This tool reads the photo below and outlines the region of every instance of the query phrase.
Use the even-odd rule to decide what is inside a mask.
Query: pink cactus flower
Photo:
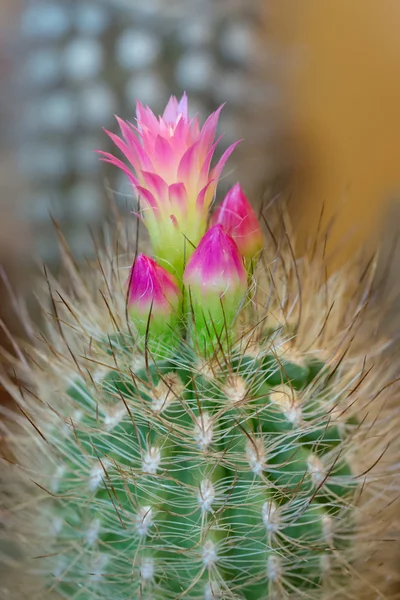
[[[232,144],[224,153],[215,166],[211,169],[211,162],[219,139],[215,141],[216,128],[222,107],[209,116],[201,129],[197,117],[189,118],[187,97],[185,93],[179,102],[174,96],[170,98],[162,117],[157,118],[149,108],[137,103],[137,126],[117,118],[123,137],[106,132],[129,162],[129,166],[111,154],[100,151],[104,161],[114,164],[126,174],[141,199],[141,216],[148,229],[156,257],[172,272],[182,275],[184,258],[190,255],[206,230],[208,209],[213,199],[218,181],[224,166],[237,143]]]
[[[176,278],[157,263],[150,257],[140,254],[136,259],[132,267],[129,279],[128,302],[129,312],[138,329],[139,333],[144,334],[147,328],[149,316],[151,324],[150,329],[155,334],[160,336],[163,332],[169,334],[169,326],[176,320],[181,298],[181,293]]]
[[[239,183],[236,183],[227,194],[221,205],[216,211],[212,217],[211,224],[221,224],[226,232],[234,239],[241,253],[246,260],[250,261],[259,254],[263,246],[263,239],[261,229],[255,212],[250,204]]]

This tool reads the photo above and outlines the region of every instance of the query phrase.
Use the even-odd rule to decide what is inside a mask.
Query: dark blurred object
[[[9,365],[5,366],[5,359],[4,352],[14,354],[15,350],[12,339],[25,336],[25,324],[21,322],[21,318],[17,304],[25,298],[29,297],[30,293],[29,287],[31,282],[29,271],[30,262],[28,258],[29,244],[29,237],[26,225],[19,220],[16,213],[7,201],[3,199],[2,216],[0,223],[0,346],[0,372],[9,371]],[[12,166],[3,160],[0,167],[0,177],[13,182],[13,173]],[[7,393],[0,384],[0,406],[8,405],[10,401]],[[7,188],[2,185],[2,192],[6,192]]]
[[[24,192],[11,148],[12,130],[10,123],[14,115],[13,108],[13,98],[10,93],[11,87],[10,83],[14,72],[15,64],[15,57],[8,50],[8,43],[15,35],[18,25],[20,6],[19,0],[3,0],[0,4],[0,104],[1,126],[0,141],[0,208],[1,212],[0,227],[0,341],[0,347],[7,352],[14,352],[10,337],[22,335],[24,328],[17,315],[12,297],[14,293],[22,297],[29,293],[29,257],[30,244],[29,227],[23,219],[20,201]],[[5,390],[0,385],[0,407],[9,404],[10,400]],[[0,353],[0,369],[3,370],[3,354]]]

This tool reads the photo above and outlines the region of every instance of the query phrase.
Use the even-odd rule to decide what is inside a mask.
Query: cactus
[[[37,337],[29,348],[19,348],[15,379],[4,381],[21,409],[7,429],[8,447],[5,502],[9,517],[2,543],[8,566],[29,572],[36,581],[25,591],[27,598],[61,597],[70,600],[187,599],[362,598],[387,592],[393,574],[379,542],[387,537],[398,491],[395,393],[395,364],[384,356],[384,343],[371,344],[366,356],[364,325],[371,288],[367,274],[354,291],[353,278],[341,274],[321,283],[321,260],[294,262],[286,231],[278,240],[273,234],[263,252],[261,228],[239,184],[232,189],[208,225],[208,214],[216,184],[229,151],[209,173],[218,112],[211,116],[201,131],[188,117],[186,96],[179,103],[173,97],[159,121],[139,104],[137,132],[120,120],[124,140],[112,136],[134,169],[108,154],[104,158],[125,170],[142,201],[142,218],[149,231],[155,258],[136,253],[129,277],[126,270],[135,252],[123,227],[116,226],[118,243],[101,250],[90,277],[80,275],[69,255],[65,256],[73,290],[66,291],[48,275],[49,317],[48,332]],[[381,567],[371,579],[368,566],[379,547]]]

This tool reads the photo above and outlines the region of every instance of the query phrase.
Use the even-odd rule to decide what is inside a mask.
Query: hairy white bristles
[[[144,368],[145,366],[145,358],[144,354],[134,354],[132,357],[131,364],[131,368],[134,373]]]
[[[246,448],[246,457],[249,465],[254,474],[258,475],[265,469],[266,465],[266,453],[263,438],[253,438],[247,441]]]
[[[61,579],[64,572],[67,568],[68,566],[68,562],[65,556],[58,556],[57,559],[55,567],[53,569],[52,574],[55,579]]]
[[[71,418],[72,423],[79,423],[81,420],[83,416],[83,411],[78,409],[74,411]]]
[[[143,473],[156,474],[157,471],[160,465],[161,459],[161,453],[159,448],[155,447],[150,447],[144,455],[142,462],[142,469]]]
[[[242,402],[245,398],[247,393],[246,384],[245,380],[239,376],[235,376],[230,379],[229,385],[224,386],[223,390],[222,390],[229,404],[235,405]]]
[[[97,384],[101,383],[109,371],[109,368],[101,366],[94,371],[91,376],[92,376],[93,381]]]
[[[97,541],[100,529],[100,520],[96,518],[91,523],[85,535],[85,539],[88,545],[91,546]]]
[[[207,361],[199,359],[198,366],[196,370],[200,375],[209,381],[215,380],[216,374],[218,370],[218,362],[214,361],[207,360]]]
[[[79,423],[83,416],[83,412],[81,410],[77,409],[72,414],[66,421],[62,429],[62,433],[66,435],[70,433],[74,428],[75,423]]]
[[[272,554],[268,557],[267,564],[267,576],[270,581],[276,582],[281,578],[282,574],[282,568],[281,561],[278,555]]]
[[[151,506],[145,506],[140,508],[135,518],[136,526],[137,533],[142,537],[147,536],[149,528],[153,525],[153,512]]]
[[[324,515],[322,518],[322,529],[324,538],[330,547],[331,546],[333,545],[334,532],[333,527],[333,518],[328,515]]]
[[[205,479],[201,481],[198,496],[198,501],[202,511],[205,512],[210,512],[212,508],[212,505],[215,499],[215,489],[212,483],[209,479]]]
[[[194,437],[196,442],[198,446],[201,450],[206,450],[211,443],[213,438],[213,424],[211,416],[208,413],[204,412],[198,417],[194,429]]]
[[[202,553],[202,557],[204,566],[208,568],[212,568],[216,563],[218,558],[215,545],[211,540],[207,540],[203,546]]]
[[[295,347],[294,340],[293,339],[284,341],[279,344],[278,352],[277,353],[280,359],[283,359],[299,366],[303,368],[306,364],[306,354],[297,348]]]
[[[256,341],[246,341],[245,345],[245,349],[244,351],[246,356],[256,359],[260,358],[261,355],[263,350],[261,345]]]
[[[326,477],[326,472],[323,464],[319,458],[314,454],[310,454],[307,461],[308,470],[311,476],[314,485],[318,486],[322,484]]]
[[[280,522],[280,516],[276,504],[272,501],[267,501],[263,504],[262,511],[262,518],[266,529],[268,533],[275,533],[279,530]]]
[[[153,398],[151,404],[151,409],[154,413],[159,414],[165,411],[181,394],[183,390],[183,385],[176,373],[168,373],[158,384],[152,391]]]
[[[210,581],[205,585],[204,590],[204,600],[221,600],[222,597],[221,592],[221,587],[217,582],[213,581]]]
[[[95,556],[93,560],[92,565],[89,576],[92,581],[101,581],[104,577],[104,571],[109,561],[109,555],[101,553]]]
[[[122,402],[112,408],[106,415],[104,419],[104,423],[108,431],[110,431],[116,427],[116,426],[122,419],[127,413],[127,410],[123,402]]]
[[[60,484],[61,481],[65,473],[66,469],[65,465],[58,465],[52,478],[50,484],[50,490],[53,494],[57,494],[59,490]]]
[[[302,419],[302,409],[297,394],[294,389],[287,385],[282,385],[277,387],[272,390],[269,395],[271,402],[277,405],[281,408],[283,413],[289,422],[297,425],[301,423]]]
[[[95,464],[92,468],[90,472],[89,481],[88,487],[91,492],[95,491],[99,486],[102,481],[106,476],[106,468],[110,465],[110,461],[105,460],[101,463],[100,461]]]
[[[62,517],[58,516],[57,516],[50,522],[50,526],[52,534],[56,537],[61,532],[64,525],[64,521]]]
[[[327,554],[323,554],[320,559],[320,567],[322,572],[324,576],[328,575],[329,573],[332,569],[332,560],[331,556]]]
[[[146,557],[142,559],[142,561],[140,569],[140,576],[142,581],[148,583],[153,581],[154,577],[155,568],[154,563],[154,559],[150,557]]]

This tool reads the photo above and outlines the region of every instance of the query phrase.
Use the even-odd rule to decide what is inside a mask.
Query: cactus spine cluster
[[[283,241],[270,237],[280,250],[266,249],[259,257],[261,233],[254,214],[239,186],[230,191],[207,232],[207,181],[195,182],[198,166],[207,177],[213,133],[208,121],[201,134],[187,116],[185,101],[172,101],[156,127],[148,109],[139,108],[138,131],[144,142],[143,148],[122,125],[127,144],[115,139],[135,167],[130,177],[147,208],[144,219],[157,243],[155,259],[137,255],[126,285],[125,267],[132,259],[129,242],[119,230],[119,255],[114,257],[111,245],[99,257],[100,266],[88,282],[67,259],[74,291],[67,292],[48,277],[51,312],[48,330],[31,348],[19,351],[18,377],[7,384],[20,406],[16,425],[8,427],[7,500],[10,519],[1,548],[11,569],[21,566],[35,578],[25,597],[76,600],[190,599],[365,598],[388,586],[393,575],[382,551],[383,569],[372,582],[367,565],[390,524],[389,514],[398,490],[395,470],[396,454],[393,365],[376,375],[372,365],[381,346],[371,347],[371,359],[355,339],[369,295],[350,291],[339,277],[321,284],[319,267],[293,263]],[[181,154],[177,172],[184,181],[174,182],[138,167],[138,160],[150,167],[163,157],[173,166],[178,147]],[[183,204],[191,199],[202,220],[195,224],[193,214]],[[181,239],[188,218],[192,239]],[[150,129],[158,127],[152,146]],[[143,152],[152,147],[152,162]],[[171,259],[168,245],[177,242]]]

